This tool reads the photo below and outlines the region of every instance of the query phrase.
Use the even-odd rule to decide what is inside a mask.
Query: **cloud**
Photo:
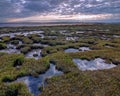
[[[95,16],[99,15],[100,16],[104,14],[104,15],[113,15],[109,17],[111,17],[111,20],[116,20],[120,21],[118,16],[120,15],[120,0],[0,0],[0,13],[1,11],[0,18],[0,22],[6,22],[10,20],[17,19],[33,17],[38,16],[44,16],[42,15],[51,16],[51,15],[58,16],[64,16],[66,17],[74,15],[77,16],[82,14],[83,15],[87,15],[85,16],[92,15],[90,16],[97,15]],[[108,19],[107,16],[105,16],[106,18],[107,19]],[[91,20],[93,19],[94,20],[92,17]],[[98,18],[98,19],[102,20],[99,18]],[[105,21],[105,18],[104,19]]]
[[[105,19],[107,18],[105,17],[109,18],[113,16],[110,14],[99,14],[95,15],[91,14],[87,15],[82,14],[76,15],[52,15],[48,14],[50,15],[40,15],[34,16],[23,18],[21,18],[9,19],[8,22],[31,22],[32,19],[32,22],[46,22],[50,21],[48,22],[52,21],[50,22],[54,21],[53,22],[61,20],[63,21],[66,20],[70,20],[68,21],[73,20],[82,21],[91,20],[95,20],[100,19],[98,20]]]

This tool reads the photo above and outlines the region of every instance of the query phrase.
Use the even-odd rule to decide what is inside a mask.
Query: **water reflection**
[[[88,47],[80,47],[79,49],[81,50],[79,51],[83,51],[81,52],[92,50]]]
[[[100,58],[95,58],[97,59],[89,61],[87,60],[77,59],[73,59],[73,61],[76,65],[77,63],[78,68],[83,71],[88,70],[96,70],[109,69],[117,66],[113,64],[108,64],[104,62],[106,61]]]
[[[32,76],[27,76],[19,78],[14,82],[24,82],[27,86],[30,92],[34,94],[34,96],[38,96],[39,92],[40,94],[41,92],[42,91],[38,90],[38,87],[42,86],[42,84],[45,84],[45,80],[46,78],[50,78],[54,76],[62,75],[64,73],[62,72],[57,70],[54,64],[50,64],[50,66],[49,70],[45,71],[47,72],[43,74],[41,74],[36,78]]]
[[[20,54],[21,53],[20,50],[16,49],[16,46],[12,44],[7,44],[7,48],[5,49],[0,50],[0,52],[2,52],[10,54],[15,53],[16,54]]]
[[[43,37],[41,38],[44,38],[44,35],[40,33],[44,33],[44,31],[31,31],[29,32],[17,32],[11,33],[13,32],[9,33],[1,34],[0,37],[9,36],[11,37],[9,38],[13,38],[17,35],[20,35],[27,36],[31,34],[38,34]]]
[[[79,52],[79,50],[74,48],[69,48],[63,51],[66,53],[72,53]]]
[[[27,59],[28,58],[32,58],[39,59],[41,56],[41,49],[35,49],[29,52],[25,55]]]

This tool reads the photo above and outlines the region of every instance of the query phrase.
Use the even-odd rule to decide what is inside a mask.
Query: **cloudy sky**
[[[120,22],[120,0],[0,0],[0,22],[47,22],[70,21],[91,22],[97,21],[98,22]]]

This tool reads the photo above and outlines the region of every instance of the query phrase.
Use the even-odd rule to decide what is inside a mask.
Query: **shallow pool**
[[[63,51],[66,53],[72,53],[79,52],[79,50],[74,48],[69,48]]]
[[[79,50],[82,51],[82,52],[92,50],[88,47],[80,47]]]
[[[41,34],[45,32],[43,31],[32,31],[28,32],[15,32],[11,33],[13,32],[9,33],[0,34],[0,37],[9,36],[11,37],[9,38],[12,38],[16,36],[16,35],[20,35],[27,36],[31,34]],[[43,34],[42,37],[44,36]]]
[[[96,59],[88,61],[88,60],[77,59],[73,59],[73,61],[76,65],[77,63],[78,68],[83,71],[88,70],[96,70],[109,69],[117,66],[111,63],[112,64],[108,64],[104,62],[106,61],[100,58],[96,58]]]
[[[32,76],[27,76],[18,78],[16,81],[13,82],[24,82],[27,86],[29,90],[33,95],[34,93],[34,96],[39,96],[37,95],[41,93],[42,92],[38,89],[40,86],[44,86],[42,85],[46,83],[45,80],[46,78],[50,78],[54,76],[62,75],[64,73],[62,71],[58,71],[55,66],[54,64],[50,64],[50,68],[43,74],[41,74],[36,78]]]
[[[2,52],[10,54],[16,53],[14,54],[20,54],[21,53],[20,50],[16,49],[16,46],[12,44],[7,44],[7,48],[5,49],[0,50],[0,52]]]
[[[37,59],[41,58],[41,49],[33,49],[33,50],[29,52],[26,54],[25,55],[26,58],[33,58],[37,60]]]

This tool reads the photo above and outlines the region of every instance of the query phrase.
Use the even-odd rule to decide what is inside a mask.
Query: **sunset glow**
[[[8,22],[46,22],[50,21],[53,22],[51,21],[64,20],[79,20],[83,21],[90,20],[95,20],[100,19],[98,20],[103,19],[109,18],[113,15],[109,14],[98,14],[96,15],[48,15],[42,16],[44,15],[37,16],[33,16],[24,18],[20,18],[8,19]]]

